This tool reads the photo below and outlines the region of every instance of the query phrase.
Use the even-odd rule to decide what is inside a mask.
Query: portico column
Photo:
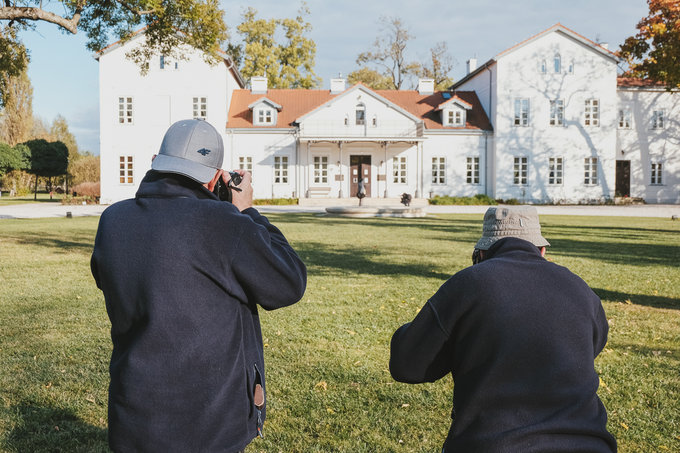
[[[387,180],[388,182],[387,170],[388,166],[387,155],[387,142],[383,142],[382,145],[384,152],[384,178],[385,178],[384,182],[385,186],[384,189],[384,198],[388,198]]]
[[[416,183],[415,198],[419,198],[420,196],[422,184],[423,177],[422,172],[422,151],[421,142],[417,142],[417,174]]]
[[[306,197],[310,199],[309,188],[310,184],[309,183],[310,163],[311,157],[310,159],[311,147],[311,142],[307,140],[307,145],[306,147],[307,153],[306,159],[307,161],[305,167],[305,175],[304,179],[305,183],[305,189]]]
[[[343,170],[342,159],[342,154],[343,142],[339,140],[338,144],[339,154],[339,183],[340,185],[338,194],[338,198],[343,198],[343,190],[344,180],[343,176],[344,176]]]

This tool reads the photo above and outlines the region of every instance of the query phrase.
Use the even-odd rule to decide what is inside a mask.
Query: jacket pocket
[[[254,381],[252,391],[253,402],[257,416],[257,431],[259,436],[263,438],[263,425],[262,412],[265,406],[266,399],[262,376],[256,364],[253,365],[254,371]]]

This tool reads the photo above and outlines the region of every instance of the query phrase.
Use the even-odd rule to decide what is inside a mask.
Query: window
[[[584,175],[584,184],[589,185],[594,185],[598,184],[597,169],[597,158],[592,157],[590,158],[585,158]]]
[[[207,97],[193,97],[193,119],[207,119]]]
[[[314,183],[328,183],[328,156],[314,156],[314,172],[313,177]]]
[[[529,126],[529,99],[521,99],[517,98],[519,99],[515,99],[515,103],[514,107],[515,111],[513,124],[516,126]]]
[[[160,58],[160,69],[164,69],[168,66],[166,63],[166,57],[163,55],[161,55]]]
[[[447,109],[443,112],[445,112],[444,121],[445,125],[452,126],[465,126],[465,111],[458,109]]]
[[[173,69],[178,69],[178,63],[176,62],[172,62],[171,59],[164,55],[160,55],[160,69],[162,70],[175,68]]]
[[[550,126],[563,126],[564,110],[564,101],[560,99],[556,100],[550,101]]]
[[[479,157],[467,157],[466,170],[466,182],[469,184],[479,184]]]
[[[631,109],[628,107],[624,107],[626,108],[619,109],[619,128],[626,129],[631,128],[632,118]]]
[[[599,126],[599,99],[585,99],[585,126]]]
[[[274,156],[274,183],[281,184],[288,184],[288,156]]]
[[[547,64],[546,60],[542,60],[539,67],[539,72],[543,74],[547,73]]]
[[[661,185],[663,180],[662,178],[663,164],[660,162],[651,162],[651,178],[650,183],[653,185]]]
[[[249,171],[252,175],[252,157],[248,156],[240,156],[239,159],[239,169]]]
[[[373,127],[377,127],[377,116],[374,115],[372,118],[372,125]]]
[[[549,158],[549,185],[561,185],[563,182],[563,161],[562,157],[556,157],[552,158]]]
[[[554,59],[554,72],[556,73],[560,73],[561,71],[561,58],[559,54],[555,54]]]
[[[120,156],[119,161],[119,182],[122,184],[133,184],[133,156]]]
[[[432,157],[432,184],[446,184],[446,161],[445,157]]]
[[[513,184],[518,185],[527,185],[528,157],[514,157],[514,173]]]
[[[272,110],[264,108],[262,108],[257,110],[257,124],[271,124],[273,123],[273,119]]]
[[[360,104],[356,106],[355,115],[355,124],[358,125],[365,125],[365,115],[366,113],[364,104]]]
[[[119,105],[119,124],[133,124],[133,102],[132,97],[118,97]]]
[[[654,110],[652,116],[652,126],[651,124],[652,129],[663,129],[664,127],[664,111],[662,110]]]
[[[573,60],[569,63],[567,71],[569,75],[574,73],[575,64]]]
[[[400,184],[407,184],[407,161],[405,156],[400,157],[393,157],[393,182]]]

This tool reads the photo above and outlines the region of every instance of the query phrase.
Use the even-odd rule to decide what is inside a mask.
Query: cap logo
[[[211,150],[204,148],[197,150],[198,153],[204,156],[205,156],[211,152]]]

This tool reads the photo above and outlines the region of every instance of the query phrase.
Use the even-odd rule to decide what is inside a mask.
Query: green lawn
[[[8,194],[8,192],[3,190],[0,199],[0,206],[11,205],[23,204],[30,203],[36,203],[49,202],[60,203],[63,195],[54,193],[51,200],[49,193],[39,192],[37,195],[37,200],[35,199],[33,193],[26,195],[11,197]]]
[[[353,219],[322,217],[311,214],[280,214],[268,216],[285,233],[309,267],[308,291],[300,304],[274,312],[262,312],[269,399],[265,438],[256,440],[246,452],[438,452],[450,423],[452,379],[426,385],[408,385],[392,382],[387,369],[390,336],[399,325],[412,319],[425,300],[453,273],[469,264],[471,249],[481,231],[481,215],[444,215],[421,219]],[[89,258],[98,218],[31,220],[0,220],[0,452],[83,452],[106,451],[106,408],[110,343],[103,299],[89,273]],[[552,244],[548,257],[581,275],[602,298],[611,326],[609,344],[595,363],[603,381],[599,393],[609,411],[609,429],[618,439],[621,452],[680,451],[680,222],[663,219],[543,216],[544,234]]]

